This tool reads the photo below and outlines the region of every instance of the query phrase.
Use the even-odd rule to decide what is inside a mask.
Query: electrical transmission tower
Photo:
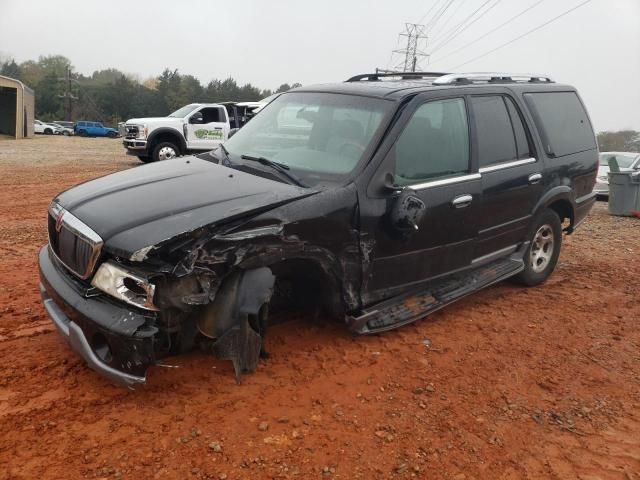
[[[72,83],[77,83],[77,81],[71,77],[71,68],[67,67],[66,77],[61,78],[57,79],[62,82],[64,86],[64,93],[57,96],[64,99],[64,121],[71,121],[72,101],[77,100],[79,96],[73,95],[72,90]]]
[[[428,37],[425,33],[425,25],[409,23],[405,23],[405,32],[401,33],[399,37],[406,37],[406,47],[401,49],[394,50],[393,53],[404,55],[403,61],[394,68],[398,71],[409,72],[420,71],[420,61],[429,56],[425,51],[427,46]]]

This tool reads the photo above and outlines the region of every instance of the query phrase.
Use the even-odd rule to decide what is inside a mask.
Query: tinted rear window
[[[596,148],[594,133],[582,103],[575,92],[548,92],[544,93],[528,93],[524,95],[526,101],[534,116],[535,122],[544,140],[546,152],[552,156],[559,157]]]

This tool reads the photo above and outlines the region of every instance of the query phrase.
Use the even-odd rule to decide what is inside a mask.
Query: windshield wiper
[[[241,158],[245,160],[254,161],[266,166],[270,167],[277,171],[294,183],[299,186],[304,188],[308,188],[309,186],[305,184],[302,180],[289,171],[290,167],[287,165],[277,162],[273,161],[261,156],[241,155]]]

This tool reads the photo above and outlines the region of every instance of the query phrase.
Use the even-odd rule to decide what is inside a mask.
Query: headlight
[[[138,125],[138,132],[136,138],[141,139],[146,139],[148,131],[147,127],[144,125]]]
[[[148,310],[156,311],[159,310],[153,303],[153,299],[155,291],[155,285],[151,283],[146,279],[141,276],[131,272],[112,262],[105,262],[99,268],[93,278],[91,285],[116,298],[132,305]]]

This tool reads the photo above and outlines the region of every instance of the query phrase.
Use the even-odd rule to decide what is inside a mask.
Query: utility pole
[[[57,96],[64,99],[64,121],[71,121],[72,103],[73,100],[77,100],[79,98],[72,94],[72,82],[78,83],[71,76],[71,68],[67,67],[66,77],[58,79],[64,83],[64,93]]]
[[[404,32],[400,34],[400,37],[406,37],[406,48],[394,50],[393,53],[404,55],[403,61],[395,67],[397,71],[406,72],[414,72],[420,69],[420,60],[429,56],[424,50],[426,49],[428,38],[425,32],[425,25],[409,23],[406,23]]]

